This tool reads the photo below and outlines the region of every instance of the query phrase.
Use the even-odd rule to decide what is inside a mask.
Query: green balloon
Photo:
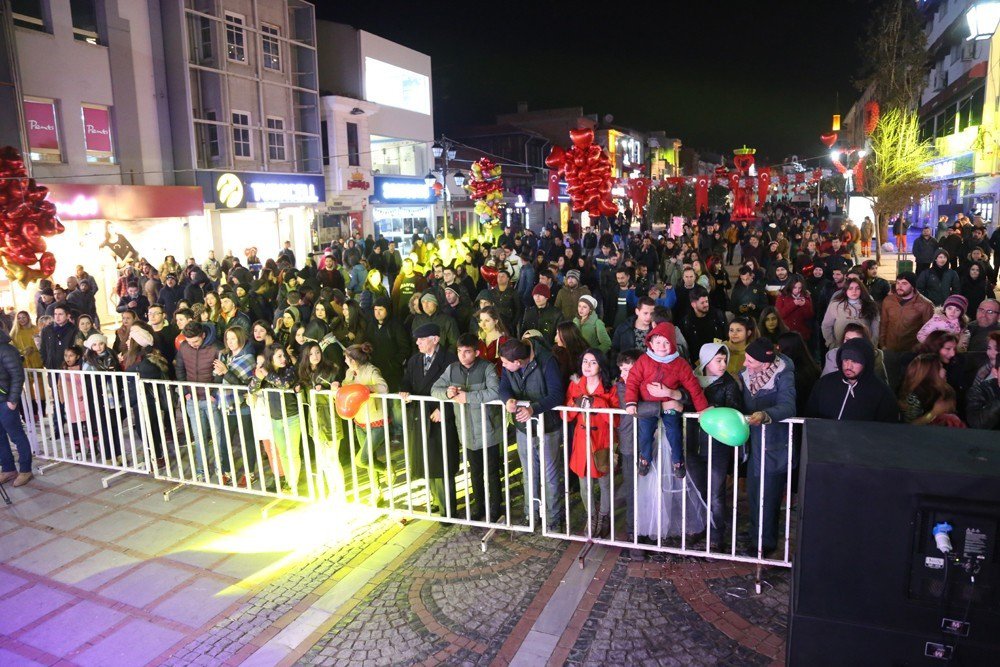
[[[699,423],[701,428],[713,438],[722,443],[734,447],[743,446],[749,437],[749,427],[745,416],[734,408],[720,407],[707,409],[699,415]]]

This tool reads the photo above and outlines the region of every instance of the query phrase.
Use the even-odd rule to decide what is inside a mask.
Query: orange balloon
[[[366,386],[358,384],[341,386],[336,395],[335,402],[338,414],[345,419],[353,419],[364,404],[370,398],[370,391]]]

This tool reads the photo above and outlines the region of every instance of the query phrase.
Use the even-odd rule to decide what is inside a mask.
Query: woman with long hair
[[[729,352],[729,360],[726,371],[737,378],[743,368],[747,346],[757,337],[755,324],[752,318],[745,316],[737,316],[729,323],[728,332],[728,338],[724,343]]]
[[[918,425],[928,424],[954,426],[964,426],[956,414],[956,392],[945,379],[945,370],[941,364],[940,357],[932,353],[922,353],[912,360],[906,369],[906,373],[899,392],[899,404],[903,420],[907,423]]]
[[[994,298],[993,289],[990,284],[986,269],[980,262],[973,262],[968,267],[964,274],[960,279],[960,294],[966,298],[968,302],[967,312],[974,313],[985,298]]]
[[[318,299],[314,304],[309,322],[306,328],[307,330],[306,335],[309,339],[318,341],[323,339],[331,330],[331,308],[330,303],[322,299]]]
[[[923,343],[919,344],[914,350],[914,355],[927,354],[936,354],[945,372],[947,382],[956,392],[960,400],[959,405],[963,405],[964,394],[967,386],[964,355],[959,352],[959,337],[949,332],[939,330],[930,333]],[[905,361],[910,361],[905,356]]]
[[[107,339],[103,334],[95,333],[86,340],[82,367],[84,371],[100,372],[102,376],[95,378],[86,378],[85,382],[88,389],[87,420],[91,427],[103,440],[103,462],[121,456],[119,403],[115,395],[114,380],[103,373],[122,371],[117,357],[107,345]]]
[[[310,341],[303,345],[299,367],[300,382],[307,392],[307,401],[312,417],[307,423],[315,426],[312,433],[315,455],[317,476],[320,484],[320,494],[325,489],[326,497],[332,497],[343,501],[345,490],[343,471],[340,462],[338,449],[340,438],[335,432],[336,417],[329,392],[339,386],[338,378],[341,371],[329,359],[324,357],[323,351],[318,343]]]
[[[852,275],[845,279],[843,288],[831,301],[822,320],[821,328],[827,347],[835,347],[843,337],[844,329],[849,322],[863,323],[870,332],[870,341],[875,346],[879,334],[880,316],[878,306],[869,294],[861,278]]]
[[[757,328],[761,337],[768,338],[772,343],[776,343],[780,335],[788,331],[788,329],[775,306],[768,306],[763,309],[758,317]]]
[[[779,294],[775,306],[782,320],[789,330],[799,333],[804,341],[808,342],[811,338],[813,330],[814,312],[812,298],[801,275],[793,273]]]
[[[91,334],[97,331],[92,316],[85,314],[80,314],[77,318],[77,332],[74,344],[81,346]]]
[[[205,292],[204,305],[204,310],[202,314],[202,321],[218,323],[221,317],[221,303],[218,294],[211,291]]]
[[[499,348],[509,339],[510,334],[496,308],[491,306],[480,310],[477,315],[479,344],[478,349],[479,356],[494,364],[499,374],[503,373],[499,355]]]
[[[37,342],[40,337],[39,328],[34,325],[28,312],[23,310],[16,313],[13,325],[9,333],[12,344],[21,356],[23,369],[39,369],[44,367]],[[34,413],[37,420],[44,412],[44,400],[38,400],[42,396],[40,379],[26,372],[24,381],[27,386],[27,392],[31,399]]]
[[[252,325],[251,330],[252,336],[250,342],[254,352],[258,356],[262,355],[266,347],[276,342],[274,332],[268,322],[264,320],[257,320]]]
[[[343,385],[361,385],[367,387],[372,395],[359,410],[352,421],[356,440],[356,446],[353,460],[355,465],[367,469],[377,488],[376,505],[385,506],[386,502],[385,494],[393,485],[394,474],[389,474],[391,467],[385,459],[386,416],[382,413],[381,401],[373,395],[388,392],[388,386],[377,366],[371,362],[372,346],[368,343],[350,345],[345,351],[344,356],[347,367]],[[388,488],[383,490],[383,480]]]
[[[993,331],[988,335],[985,353],[986,357],[986,361],[977,371],[974,379],[974,383],[990,377],[997,365],[996,360],[1000,352],[1000,331]]]
[[[271,423],[274,446],[266,449],[271,468],[275,476],[276,486],[282,492],[297,495],[300,474],[301,422],[298,406],[297,394],[300,390],[298,375],[283,345],[276,343],[265,348],[263,365],[257,367],[249,385],[250,394],[256,398],[264,393]]]
[[[552,350],[553,355],[556,359],[562,375],[564,386],[568,386],[570,381],[574,379],[577,373],[579,360],[588,347],[586,342],[575,323],[566,321],[556,325],[555,344]]]
[[[821,370],[811,355],[803,338],[797,331],[785,331],[777,337],[776,350],[793,361],[796,389],[797,414],[804,414],[804,409],[815,383],[821,375]]]
[[[342,307],[343,319],[339,321],[333,331],[336,337],[345,348],[351,345],[364,343],[367,340],[365,320],[356,301],[352,299],[346,301]]]
[[[610,449],[610,436],[619,419],[604,413],[585,413],[589,409],[616,409],[620,407],[619,397],[613,381],[609,363],[603,353],[595,348],[589,348],[581,356],[579,368],[580,378],[568,385],[565,405],[582,410],[562,412],[565,421],[576,423],[568,466],[579,479],[580,493],[586,504],[587,514],[591,519],[591,533],[594,537],[605,538],[610,534],[610,508],[611,504],[609,460],[613,453]],[[599,489],[598,513],[593,511],[592,489],[595,484]]]
[[[220,449],[223,484],[229,485],[231,468],[229,461],[231,456],[233,461],[242,460],[244,471],[237,482],[239,487],[248,488],[256,481],[257,453],[257,439],[254,432],[250,406],[245,392],[233,390],[220,392],[221,399],[218,406],[226,420],[230,450],[226,452]],[[242,327],[233,326],[224,333],[224,348],[213,363],[213,375],[225,385],[248,387],[253,377],[256,366],[256,354],[253,342]]]

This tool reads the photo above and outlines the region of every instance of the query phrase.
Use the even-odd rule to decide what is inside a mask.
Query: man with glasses
[[[980,304],[977,310],[975,320],[968,325],[967,333],[968,337],[966,361],[966,368],[975,371],[987,362],[986,352],[988,340],[990,333],[1000,330],[1000,301],[993,299],[985,299]]]

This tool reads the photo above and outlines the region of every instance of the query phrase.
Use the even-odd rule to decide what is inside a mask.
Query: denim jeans
[[[245,404],[237,408],[230,407],[230,411],[225,414],[226,426],[229,438],[228,442],[234,464],[238,469],[245,445],[246,457],[243,461],[244,474],[256,473],[257,455],[257,441],[254,435],[250,407]],[[230,473],[230,459],[225,447],[226,439],[226,433],[223,429],[219,438],[220,467],[224,473]]]
[[[682,414],[670,414],[665,412],[660,415],[668,441],[671,454],[671,462],[675,464],[684,462],[682,438]],[[646,417],[637,419],[639,456],[649,462],[653,461],[657,448],[655,443],[657,418]]]
[[[563,459],[560,452],[561,432],[544,433],[540,438],[533,423],[533,446],[531,464],[530,488],[537,503],[542,502],[540,487],[541,473],[540,450],[544,450],[544,463],[545,493],[544,502],[548,530],[554,530],[561,525],[563,508]],[[517,429],[516,434],[518,454],[521,463],[523,479],[526,480],[524,494],[525,515],[530,517],[533,510],[530,504],[527,482],[529,477],[529,466],[527,434]]]
[[[185,405],[188,418],[191,439],[199,448],[204,450],[204,460],[211,463],[213,456],[213,451],[210,443],[215,442],[220,448],[220,456],[224,456],[225,441],[225,434],[222,415],[220,407],[214,402],[205,398],[192,397],[185,400]],[[203,464],[202,456],[199,451],[196,455],[196,467],[201,468]]]
[[[301,429],[300,418],[298,414],[287,416],[286,420],[272,419],[273,440],[276,454],[279,460],[281,480],[289,486],[294,494],[298,495],[298,490],[301,462],[300,450],[301,442]]]
[[[15,468],[15,462],[10,446],[11,441],[18,449],[17,471],[23,473],[30,473],[32,469],[32,455],[29,442],[21,421],[19,409],[11,410],[4,399],[0,404],[0,471],[5,472],[13,472]]]

